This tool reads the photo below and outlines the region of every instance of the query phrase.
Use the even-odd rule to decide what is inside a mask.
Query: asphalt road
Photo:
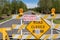
[[[21,22],[20,18],[19,20],[17,19],[13,19],[11,20],[10,20],[2,24],[0,24],[0,28],[7,27],[12,27],[12,24],[22,24],[19,22]]]
[[[21,24],[21,19],[13,19],[6,22],[2,24],[0,24],[0,28],[12,27],[12,24],[19,24],[20,25]],[[17,33],[17,31],[18,29],[13,29],[12,31],[7,31],[8,34],[9,34],[10,37],[12,34],[21,34],[20,32],[19,33]],[[33,12],[29,11],[24,13],[24,16],[25,14],[28,14],[28,15],[33,15],[31,14]],[[47,31],[45,34],[51,34],[51,29]],[[56,30],[53,30],[53,34],[58,34],[58,32]],[[23,33],[28,32],[26,29],[23,29]],[[30,23],[28,21],[23,21],[26,24]],[[2,38],[1,33],[0,33],[0,38]],[[58,16],[59,18],[60,16]],[[59,14],[60,15],[60,14]],[[59,39],[58,40],[59,40]]]

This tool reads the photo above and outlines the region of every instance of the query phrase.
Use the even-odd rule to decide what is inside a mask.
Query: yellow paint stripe
[[[49,15],[48,14],[43,17],[44,19],[48,18]]]
[[[12,24],[12,28],[14,29],[17,25],[18,24]]]
[[[47,40],[50,36],[50,34],[49,34],[45,36],[44,40]]]
[[[29,39],[33,36],[31,35],[29,35],[25,38],[28,39]]]
[[[23,24],[22,24],[18,30],[18,34],[20,30],[21,32],[21,28],[22,29],[27,25]]]
[[[56,24],[55,29],[59,27],[60,25],[60,24]]]
[[[53,39],[57,38],[59,35],[58,34],[54,34],[52,38]]]

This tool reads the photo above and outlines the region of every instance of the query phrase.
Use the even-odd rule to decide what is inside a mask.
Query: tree
[[[21,8],[23,8],[25,12],[27,10],[27,6],[20,0],[13,0],[11,4],[12,8],[12,14],[13,12],[16,13],[16,10],[18,14],[18,10]]]
[[[16,14],[17,6],[17,1],[16,0],[12,0],[11,5],[11,10],[12,14]]]
[[[0,16],[2,16],[4,14],[8,14],[7,6],[8,7],[6,4],[10,5],[7,3],[7,0],[0,0],[0,9],[1,7],[0,12]]]
[[[18,4],[18,11],[20,8],[24,8],[23,9],[25,12],[27,9],[26,3],[25,5],[22,1],[19,1]]]
[[[60,0],[52,0],[53,4],[53,6],[56,10],[56,12],[60,12]]]
[[[39,0],[38,5],[40,8],[44,9],[48,9],[52,7],[52,0]]]
[[[20,0],[0,0],[0,16],[2,16],[4,14],[8,15],[9,14],[10,16],[11,13],[14,14],[18,13],[18,10],[21,8],[23,8],[25,12],[27,9],[27,7],[25,3]]]
[[[56,10],[56,12],[60,12],[60,0],[39,0],[38,4],[38,8],[39,6],[42,10],[46,9],[44,10],[49,9],[51,10],[51,8],[55,8]]]

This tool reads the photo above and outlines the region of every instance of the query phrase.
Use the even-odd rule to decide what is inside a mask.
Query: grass
[[[0,23],[5,21],[11,19],[11,17],[7,17],[9,18],[6,18],[2,20],[0,20]]]
[[[54,22],[56,24],[60,24],[60,19],[54,19],[53,23]],[[50,19],[49,19],[50,21],[52,20]]]
[[[60,24],[60,19],[56,19],[55,18],[54,23],[59,24]]]

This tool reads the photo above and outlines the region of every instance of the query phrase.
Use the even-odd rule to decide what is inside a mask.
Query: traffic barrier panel
[[[48,14],[44,16],[43,15],[43,19],[47,19],[49,15]]]

